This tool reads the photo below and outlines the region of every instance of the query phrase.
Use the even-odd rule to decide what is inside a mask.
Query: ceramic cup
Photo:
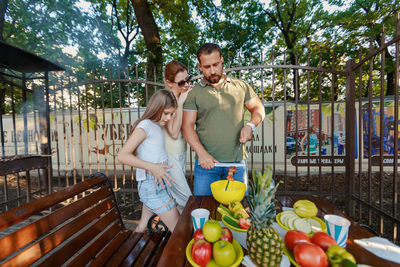
[[[350,224],[351,224],[349,220],[343,217],[331,214],[328,214],[324,216],[324,218],[326,223],[327,229],[328,234],[335,239],[335,240],[339,246],[344,247],[346,246],[346,243],[348,235]]]
[[[209,210],[201,208],[197,208],[199,209],[194,209],[191,213],[193,223],[194,231],[195,231],[202,228],[204,224],[209,218],[210,213]]]

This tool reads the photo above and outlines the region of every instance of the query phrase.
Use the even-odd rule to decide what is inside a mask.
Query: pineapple
[[[253,172],[253,181],[250,181],[247,200],[250,210],[249,214],[251,221],[251,225],[247,233],[247,237],[246,242],[250,259],[258,266],[279,266],[282,258],[284,244],[277,230],[272,226],[275,216],[276,207],[275,204],[275,193],[279,184],[274,187],[270,187],[272,179],[272,168],[267,165],[267,170],[262,174],[259,172]]]

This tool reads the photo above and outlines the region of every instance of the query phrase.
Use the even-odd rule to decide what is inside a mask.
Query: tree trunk
[[[8,0],[0,0],[0,41],[3,41],[3,31],[4,27],[5,15],[7,8],[8,4]]]
[[[387,72],[387,88],[386,93],[387,97],[389,95],[394,95],[395,91],[394,93],[394,71],[390,71],[392,72]]]
[[[137,21],[143,35],[146,46],[148,52],[147,59],[148,59],[146,71],[147,80],[154,81],[154,74],[156,71],[157,77],[161,77],[162,63],[162,50],[159,32],[158,28],[148,2],[145,0],[131,0],[134,10]],[[149,87],[149,90],[153,89]]]

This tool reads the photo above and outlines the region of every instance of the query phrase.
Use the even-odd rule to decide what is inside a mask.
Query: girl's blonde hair
[[[150,99],[148,103],[145,111],[141,118],[136,121],[135,122],[132,127],[131,132],[132,133],[135,128],[140,121],[147,119],[154,121],[159,121],[161,118],[164,109],[173,107],[175,108],[178,106],[177,101],[173,93],[165,88],[154,93]]]

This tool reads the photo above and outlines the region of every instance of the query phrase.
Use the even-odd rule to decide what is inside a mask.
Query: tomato
[[[284,238],[284,241],[287,248],[291,251],[293,251],[294,247],[299,243],[303,242],[307,242],[311,243],[311,240],[307,234],[301,231],[295,230],[291,230],[287,232]]]
[[[302,267],[328,267],[329,263],[328,258],[324,251],[318,246],[312,243],[301,242],[294,247],[294,256],[297,263]]]
[[[323,249],[325,252],[330,246],[334,245],[337,245],[337,243],[331,236],[326,233],[322,232],[318,232],[314,233],[311,239],[311,242],[317,245]]]
[[[249,229],[251,224],[251,221],[247,219],[239,218],[239,227],[242,229]]]

